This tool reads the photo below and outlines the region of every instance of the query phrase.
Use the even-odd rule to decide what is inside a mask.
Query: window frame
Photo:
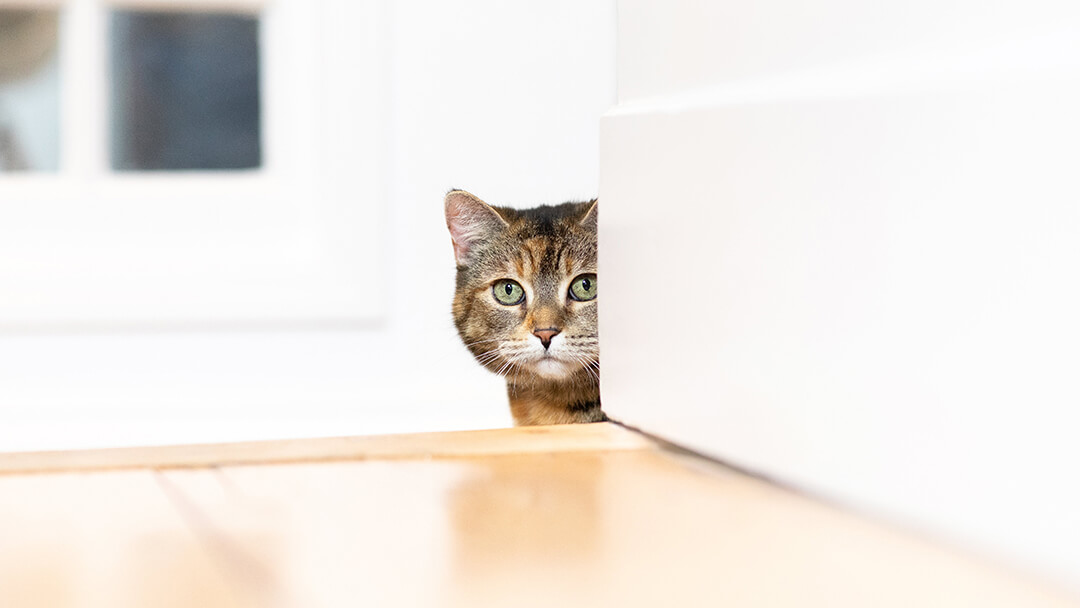
[[[369,269],[381,267],[382,184],[383,50],[380,3],[374,0],[187,0],[180,2],[165,0],[67,0],[16,4],[60,10],[60,167],[57,173],[0,174],[0,328],[153,324],[372,321],[382,313],[382,275]],[[263,166],[252,171],[112,171],[109,166],[108,12],[117,9],[259,13]]]

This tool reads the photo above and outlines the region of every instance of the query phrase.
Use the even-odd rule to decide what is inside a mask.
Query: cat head
[[[597,331],[597,200],[522,210],[490,206],[468,192],[453,190],[445,197],[446,218],[457,264],[457,280],[453,308],[454,321],[462,340],[482,365],[512,381],[525,382],[539,378],[550,381],[580,380],[594,383],[599,367]]]

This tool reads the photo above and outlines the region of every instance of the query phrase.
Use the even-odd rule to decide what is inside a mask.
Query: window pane
[[[254,16],[219,14],[113,11],[111,21],[112,89],[112,167],[118,170],[241,169],[258,167],[261,163],[258,22]]]
[[[58,94],[59,86],[57,42],[57,11],[0,9],[0,171],[44,170],[55,171],[58,165]]]

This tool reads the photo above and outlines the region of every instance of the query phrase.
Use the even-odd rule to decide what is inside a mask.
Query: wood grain
[[[604,425],[250,444],[4,456],[8,474],[0,477],[0,606],[26,608],[201,607],[474,606],[944,606],[1080,606],[1075,597],[983,559],[916,538],[706,461],[668,451],[618,426]],[[19,467],[51,474],[17,474]]]
[[[0,453],[0,475],[131,469],[201,468],[248,464],[273,464],[351,460],[433,459],[471,457],[509,453],[557,452],[562,451],[644,449],[653,446],[647,439],[612,424],[589,424],[583,425],[540,427],[416,434],[305,439],[214,444],[39,452]]]

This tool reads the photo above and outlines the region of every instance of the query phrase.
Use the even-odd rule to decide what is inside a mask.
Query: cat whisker
[[[598,374],[599,366],[598,361],[589,360],[582,356],[571,352],[570,356],[576,360],[598,383],[600,379]],[[595,365],[595,371],[593,368]]]
[[[478,360],[485,358],[490,358],[497,357],[500,352],[497,348],[475,355]]]
[[[476,359],[481,365],[486,366],[499,358],[501,354],[498,349],[494,349],[476,356]]]
[[[465,343],[465,347],[472,346],[478,344],[484,343],[497,342],[504,341],[501,339],[498,338],[494,339],[490,339],[478,340],[470,342]]]
[[[506,370],[503,372],[502,377],[506,378],[509,374],[513,372],[516,364],[512,362],[511,362]]]
[[[499,358],[496,356],[489,356],[482,359],[478,358],[477,360],[480,364],[485,366],[493,362]]]
[[[500,376],[505,378],[507,374],[509,374],[513,367],[514,363],[509,357],[495,373]]]

